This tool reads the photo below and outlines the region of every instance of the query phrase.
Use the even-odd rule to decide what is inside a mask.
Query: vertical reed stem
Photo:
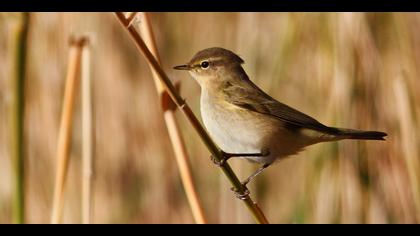
[[[176,106],[170,98],[159,79],[158,74],[154,71],[153,67],[149,64],[154,80],[156,88],[160,97],[165,120],[174,151],[179,171],[186,195],[196,223],[203,224],[207,223],[207,220],[204,214],[203,208],[201,205],[195,185],[193,180],[191,168],[189,161],[189,157],[186,150],[185,145],[180,132],[178,124],[175,117],[175,113]],[[150,22],[149,17],[147,13],[141,13],[142,19],[140,25],[140,31],[144,38],[146,44],[160,65],[160,61],[156,45],[152,28]],[[131,22],[133,19],[128,18],[127,21]]]
[[[82,224],[89,224],[91,221],[91,215],[92,187],[93,165],[93,138],[92,131],[93,133],[92,124],[92,105],[90,63],[90,46],[83,47],[82,56],[81,81],[82,85],[82,94],[81,98],[82,102]]]
[[[51,218],[51,223],[56,224],[60,223],[62,215],[64,202],[64,188],[69,162],[69,153],[71,137],[71,133],[73,120],[73,112],[77,82],[80,70],[82,51],[83,46],[86,41],[83,37],[77,40],[72,39],[70,43],[70,48],[69,61],[63,101],[62,113],[57,148],[57,168],[54,191],[53,202],[53,206]]]
[[[11,118],[11,148],[13,167],[14,193],[13,200],[13,206],[12,211],[14,223],[21,224],[25,222],[25,169],[24,146],[24,110],[25,106],[24,99],[25,92],[24,88],[26,72],[26,61],[29,24],[29,13],[22,13],[18,23],[14,27],[13,40],[15,44],[14,53],[14,65],[12,83],[12,92],[13,96]]]

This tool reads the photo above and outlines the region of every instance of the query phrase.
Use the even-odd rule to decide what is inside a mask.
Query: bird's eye
[[[207,61],[203,61],[204,62],[201,62],[200,66],[202,67],[200,68],[207,69],[209,66],[209,62]]]

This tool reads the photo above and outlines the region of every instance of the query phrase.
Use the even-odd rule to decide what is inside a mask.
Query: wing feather
[[[264,92],[249,80],[248,80],[238,85],[227,84],[223,89],[225,95],[226,101],[242,108],[263,114],[270,115],[284,122],[302,128],[306,128],[332,134],[338,134],[338,129],[326,126],[309,116],[291,107],[277,101]]]

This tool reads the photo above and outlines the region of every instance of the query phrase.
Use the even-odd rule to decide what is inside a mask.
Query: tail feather
[[[385,138],[383,137],[387,136],[387,133],[383,132],[375,131],[366,131],[349,129],[337,128],[338,132],[338,136],[343,136],[343,138],[348,139],[353,139],[372,140],[385,140]]]

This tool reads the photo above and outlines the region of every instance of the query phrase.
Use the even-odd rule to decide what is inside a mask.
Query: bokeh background
[[[187,73],[171,70],[172,66],[186,62],[198,51],[207,47],[218,46],[233,50],[245,60],[244,68],[255,83],[275,98],[304,112],[331,126],[384,131],[388,133],[387,141],[345,141],[313,145],[298,155],[281,161],[268,169],[249,186],[253,196],[272,223],[420,223],[420,170],[419,155],[420,79],[420,14],[408,13],[151,13],[151,20],[163,66],[171,79],[181,81],[181,93],[199,117],[200,88]],[[67,65],[70,35],[86,34],[91,38],[95,137],[95,162],[93,223],[194,223],[179,176],[174,156],[148,65],[112,13],[31,13],[27,64],[25,122],[26,194],[26,223],[48,223],[50,218],[56,160],[57,139]],[[242,203],[233,196],[226,178],[209,160],[209,153],[195,132],[181,114],[177,115],[191,159],[194,176],[206,215],[211,223],[254,223]],[[11,31],[16,19],[3,12],[0,16],[0,223],[10,223],[13,185],[10,143],[10,111],[12,62]],[[71,161],[65,195],[64,223],[81,223],[81,152],[80,99],[77,98],[71,152]],[[242,179],[258,167],[243,160],[231,160],[232,166]]]

